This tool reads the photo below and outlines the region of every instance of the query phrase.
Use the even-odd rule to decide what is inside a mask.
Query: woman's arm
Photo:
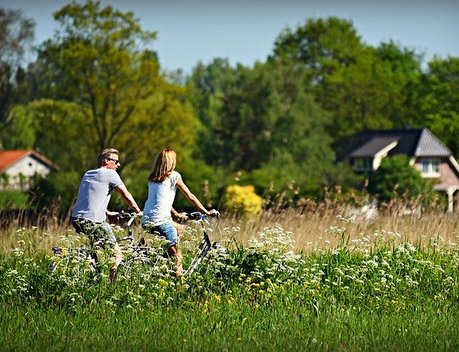
[[[181,191],[191,204],[195,206],[196,209],[205,214],[209,216],[213,216],[218,214],[218,210],[212,209],[209,211],[205,208],[199,200],[189,189],[185,184],[182,179],[181,176],[177,181],[176,186],[177,184],[177,188]]]

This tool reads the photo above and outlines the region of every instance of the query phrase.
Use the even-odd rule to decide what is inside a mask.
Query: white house
[[[348,149],[337,161],[348,160],[357,173],[370,173],[378,168],[383,158],[401,154],[409,157],[411,165],[418,170],[423,177],[431,180],[434,184],[434,189],[445,194],[448,200],[448,212],[459,208],[459,165],[449,149],[427,128],[419,129],[383,130],[367,130],[359,133],[349,142]]]
[[[30,178],[37,174],[41,176],[47,176],[50,171],[59,169],[57,165],[56,165],[44,156],[36,151],[32,150],[0,150],[0,189],[25,189],[28,187]]]

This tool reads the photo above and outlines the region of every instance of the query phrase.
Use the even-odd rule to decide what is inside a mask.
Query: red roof
[[[41,154],[36,151],[32,150],[0,150],[0,172],[2,172],[12,165],[20,160],[25,157],[29,156],[29,155],[34,157],[51,168],[56,169],[60,168],[51,161]]]

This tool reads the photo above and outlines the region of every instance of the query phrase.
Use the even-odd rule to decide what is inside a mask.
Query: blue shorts
[[[168,242],[168,246],[177,245],[178,243],[178,237],[177,230],[173,223],[171,222],[166,222],[161,224],[153,226],[149,226],[147,225],[143,227],[148,230],[153,234],[156,233],[164,237],[165,237]]]

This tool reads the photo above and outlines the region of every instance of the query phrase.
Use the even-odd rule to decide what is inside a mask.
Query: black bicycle
[[[123,258],[119,268],[119,275],[124,275],[125,278],[132,278],[136,275],[149,275],[150,277],[170,275],[171,271],[168,257],[164,254],[166,249],[166,240],[157,236],[152,236],[146,237],[147,232],[143,231],[136,239],[134,232],[134,221],[137,216],[135,213],[124,213],[120,213],[119,218],[127,220],[126,226],[127,235],[117,240],[122,250]]]
[[[188,218],[200,224],[201,225],[202,237],[194,253],[193,257],[189,266],[185,271],[184,275],[187,276],[191,275],[198,267],[211,250],[217,249],[219,245],[217,241],[211,242],[205,225],[211,226],[208,216],[202,213],[198,212],[193,212],[186,215]]]
[[[100,273],[100,255],[107,252],[106,250],[111,246],[103,240],[97,241],[92,244],[87,243],[86,238],[91,236],[82,236],[73,232],[61,237],[61,245],[52,247],[53,255],[49,267],[49,272],[56,272],[58,269],[67,276],[72,276],[79,279],[85,273],[89,274],[93,276]],[[115,216],[122,222],[126,222],[126,230],[120,230],[128,234],[117,240],[122,248],[124,244],[137,254],[135,258],[140,261],[147,256],[148,248],[144,247],[142,240],[136,241],[133,228],[134,220],[142,214],[128,213],[122,211]],[[96,225],[94,229],[95,232],[101,230]],[[119,228],[115,228],[115,232],[120,232]],[[131,259],[135,256],[130,256]]]
[[[160,236],[144,236],[148,233],[142,232],[140,236],[136,236],[135,225],[135,220],[140,215],[135,213],[120,212],[117,216],[120,221],[125,223],[125,229],[115,228],[115,234],[122,232],[127,234],[117,239],[123,255],[123,259],[117,270],[117,276],[126,279],[133,279],[137,276],[146,275],[150,278],[172,276],[173,271],[170,259],[166,253],[167,241]],[[106,246],[102,243],[94,243],[92,247],[88,244],[75,243],[66,236],[63,246],[52,247],[53,255],[49,268],[50,273],[60,269],[68,276],[72,274],[76,280],[86,272],[94,276],[100,273],[100,261],[99,254],[105,253]],[[222,249],[216,241],[211,242],[205,226],[211,226],[208,216],[199,212],[187,213],[187,218],[200,225],[202,237],[195,250],[190,264],[183,275],[188,276],[192,275],[209,252],[217,248]],[[73,236],[79,239],[83,236]]]

